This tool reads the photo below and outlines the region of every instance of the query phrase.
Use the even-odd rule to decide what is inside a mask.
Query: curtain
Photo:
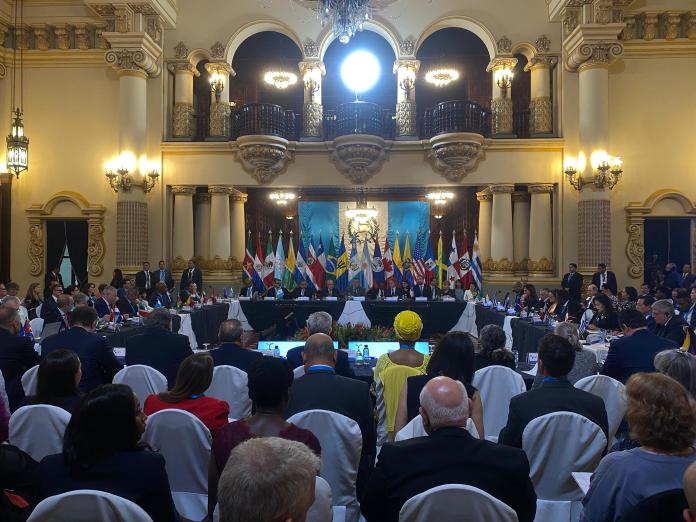
[[[88,225],[86,221],[78,220],[74,221],[65,221],[66,236],[70,259],[75,274],[81,286],[87,282],[88,276],[87,272]]]
[[[319,202],[299,202],[298,207],[300,226],[300,230],[302,238],[305,243],[305,252],[308,252],[308,245],[311,237],[313,238],[315,247],[318,248],[319,240],[321,236],[325,253],[328,252],[329,246],[332,239],[336,250],[340,241],[339,234],[339,204],[337,201]]]
[[[56,266],[60,266],[66,243],[66,238],[65,221],[46,220],[46,232],[47,236],[46,243],[46,273]]]

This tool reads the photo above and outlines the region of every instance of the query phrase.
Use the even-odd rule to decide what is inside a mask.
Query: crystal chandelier
[[[378,216],[378,211],[373,207],[367,207],[367,193],[362,189],[358,194],[356,200],[356,206],[352,208],[348,208],[345,212],[345,216],[349,219],[354,219],[359,223],[367,223]]]
[[[20,54],[19,71],[20,75],[19,82],[19,92],[20,102],[18,106],[16,102],[17,49],[19,46],[17,40],[17,29],[23,26],[23,0],[18,0],[15,4],[14,20],[15,42],[14,40],[12,75],[11,98],[11,105],[13,114],[10,133],[6,138],[7,152],[6,165],[8,172],[14,173],[18,179],[20,173],[28,169],[28,149],[29,141],[24,132],[24,126],[22,121],[23,109],[23,45],[20,49]]]
[[[363,29],[363,23],[370,18],[370,0],[321,0],[320,11],[322,27],[331,23],[333,33],[341,43],[347,44],[355,34]]]
[[[269,71],[265,73],[264,78],[264,82],[275,87],[275,88],[283,90],[288,88],[288,87],[296,84],[298,80],[298,76],[293,73],[286,71]]]
[[[297,198],[297,194],[290,192],[273,192],[269,194],[269,199],[275,202],[279,206],[286,206]]]
[[[457,70],[450,68],[437,68],[427,72],[424,79],[429,83],[437,87],[443,87],[449,85],[450,83],[459,79],[459,73]]]

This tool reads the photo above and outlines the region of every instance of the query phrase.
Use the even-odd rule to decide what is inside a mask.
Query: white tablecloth
[[[237,299],[229,303],[229,308],[228,312],[227,319],[234,319],[239,320],[242,325],[243,331],[253,331],[253,329],[249,323],[243,311],[240,303]]]
[[[513,319],[518,319],[514,316],[506,316],[505,319],[503,329],[506,335],[506,343],[505,347],[509,349],[513,349],[513,336],[512,332],[511,323]]]
[[[347,300],[343,310],[338,320],[338,324],[345,325],[349,323],[355,325],[360,324],[371,328],[371,322],[364,310],[362,303],[359,301]]]
[[[187,336],[189,339],[190,346],[193,350],[198,348],[198,344],[196,336],[192,328],[191,314],[178,314],[181,320],[180,327],[177,333]]]
[[[459,331],[466,332],[477,338],[478,336],[478,332],[476,324],[476,308],[473,302],[472,303],[468,303],[457,322],[449,331]]]

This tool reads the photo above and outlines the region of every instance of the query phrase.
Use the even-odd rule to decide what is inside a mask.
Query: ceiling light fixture
[[[280,206],[286,206],[297,198],[296,194],[289,192],[274,192],[268,195],[270,199]]]
[[[357,94],[367,91],[373,87],[379,79],[381,72],[380,64],[377,59],[372,53],[363,50],[359,50],[350,54],[344,61],[341,66],[340,73],[343,83],[353,92]]]
[[[348,208],[345,212],[345,216],[349,219],[354,219],[359,223],[367,223],[378,216],[378,211],[373,207],[368,207],[367,196],[365,191],[361,189],[356,198],[356,206],[352,208]]]
[[[444,87],[459,79],[460,75],[458,71],[452,68],[437,68],[426,73],[425,80],[429,83],[437,87]]]
[[[432,202],[437,205],[443,205],[453,199],[455,195],[451,192],[431,192],[426,194],[426,198]]]
[[[18,0],[14,6],[14,20],[15,42],[13,46],[11,95],[11,108],[12,120],[10,133],[6,138],[7,151],[6,160],[7,171],[15,174],[18,179],[20,173],[28,169],[28,150],[29,140],[25,134],[22,120],[23,110],[23,52],[24,46],[19,46],[16,40],[19,29],[24,27],[23,20],[23,10],[24,4],[23,0]],[[16,79],[18,66],[17,61],[17,47],[20,47],[19,76],[19,105],[16,104]]]
[[[298,80],[297,74],[287,71],[269,71],[264,74],[264,82],[275,87],[275,88],[283,90],[296,84]]]

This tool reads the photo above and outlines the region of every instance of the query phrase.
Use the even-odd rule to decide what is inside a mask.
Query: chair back
[[[413,497],[404,503],[399,513],[399,522],[430,522],[434,521],[481,522],[518,522],[517,513],[510,507],[483,490],[468,485],[458,484],[447,484],[432,488]]]
[[[397,410],[402,389],[405,384],[408,377],[422,375],[422,371],[409,366],[392,364],[383,370],[379,378],[376,383],[376,391],[377,399],[376,403],[378,415],[378,426],[377,430],[378,436],[377,444],[380,446],[388,441],[387,435],[394,433]]]
[[[230,411],[229,416],[239,419],[251,416],[252,403],[249,397],[247,373],[233,366],[227,365],[221,365],[214,368],[212,381],[210,386],[206,392],[206,395],[228,402]]]
[[[40,337],[43,330],[44,324],[44,319],[39,317],[30,320],[31,329],[35,337]],[[38,310],[37,313],[38,315]]]
[[[161,372],[149,366],[143,365],[127,366],[118,371],[112,380],[113,384],[122,384],[130,386],[134,393],[138,398],[141,405],[144,405],[146,399],[149,395],[161,393],[167,391],[167,379]]]
[[[476,370],[471,384],[479,390],[484,412],[484,428],[487,440],[497,442],[498,435],[507,422],[510,401],[513,397],[526,391],[526,387],[523,379],[518,373],[511,369],[503,366],[495,365]]]
[[[610,446],[625,414],[626,408],[625,386],[620,382],[610,377],[603,375],[591,375],[576,382],[574,386],[579,389],[586,391],[603,399],[607,413],[608,421],[608,445]]]
[[[306,371],[304,366],[299,366],[293,370],[294,378],[295,380],[305,375]]]
[[[395,442],[423,436],[429,436],[423,425],[422,418],[419,414],[395,435]],[[472,419],[470,417],[467,421],[466,429],[474,438],[480,438]]]
[[[168,478],[176,508],[180,515],[191,520],[201,520],[207,514],[208,466],[211,450],[211,433],[198,418],[186,411],[175,409],[166,409],[155,413],[148,417],[145,431],[141,439],[165,458]]]
[[[622,522],[683,522],[683,510],[689,508],[683,489],[675,489],[662,492],[643,499],[625,512],[621,519]]]
[[[129,500],[106,492],[93,490],[76,490],[46,498],[37,505],[27,522],[91,522],[97,520],[101,522],[152,522],[151,518],[140,506]]]
[[[21,379],[22,388],[23,388],[25,396],[30,397],[28,396],[36,395],[38,387],[38,365],[35,365],[27,370],[22,376]]]
[[[317,476],[315,480],[315,500],[307,513],[306,522],[331,522],[332,518],[332,494],[330,485],[322,478]]]
[[[599,426],[585,417],[573,412],[554,412],[534,419],[525,427],[522,437],[522,448],[527,454],[530,464],[530,477],[534,485],[538,498],[542,500],[563,501],[581,500],[584,495],[573,478],[571,472],[593,472],[597,466],[607,445],[606,437]]]
[[[35,310],[36,310],[36,315],[37,317],[41,317],[42,307],[43,309],[43,303],[42,303],[38,305]]]
[[[63,436],[71,417],[70,413],[63,409],[55,406],[39,404],[20,407],[10,416],[9,427],[9,442],[28,454],[38,462],[45,456],[62,452],[63,448]]]
[[[360,428],[356,422],[346,416],[333,412],[315,409],[297,413],[287,420],[291,423],[311,431],[319,440],[322,450],[321,467],[320,476],[330,484],[333,495],[333,504],[337,506],[345,506],[351,510],[359,510],[359,505],[356,498],[356,482],[362,447],[362,436]]]

